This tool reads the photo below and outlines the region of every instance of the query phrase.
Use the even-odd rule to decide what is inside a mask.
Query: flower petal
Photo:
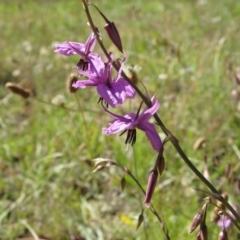
[[[88,55],[87,59],[89,63],[89,65],[88,72],[93,73],[95,77],[101,77],[99,78],[103,77],[102,78],[104,77],[106,73],[105,72],[105,64],[102,59],[100,55],[95,53],[92,53]]]
[[[80,49],[84,48],[84,44],[75,42],[69,42],[67,41],[60,44],[57,44],[55,47],[55,48],[54,52],[57,52],[63,55],[68,56],[76,54],[77,54],[79,53],[74,50],[76,49]]]
[[[93,51],[93,47],[94,48],[97,41],[95,36],[93,32],[89,35],[89,36],[84,45],[85,45],[85,53],[87,54]]]
[[[71,48],[73,52],[73,54],[78,54],[83,57],[85,57],[88,55],[85,53],[85,49],[86,49],[84,44],[72,42],[68,42],[66,43],[70,46],[68,47]]]
[[[139,123],[137,127],[145,132],[146,135],[152,146],[154,150],[159,151],[161,151],[160,150],[162,146],[162,142],[158,133],[155,128],[154,124],[146,122],[142,123]]]
[[[127,97],[128,98],[134,98],[135,94],[135,92],[134,90],[125,79],[121,78],[119,80],[115,81],[112,82],[112,90],[119,99],[119,104],[123,104]]]
[[[133,122],[132,119],[135,119],[136,114],[135,113],[131,113],[124,116],[124,117],[120,115],[116,114],[115,114],[111,112],[105,107],[104,106],[103,104],[102,106],[105,112],[117,120],[119,120],[123,122]]]
[[[111,91],[111,89],[105,84],[101,84],[100,82],[97,86],[97,90],[99,94],[111,107],[116,107],[114,106],[118,105],[118,99],[113,94]]]
[[[95,81],[89,80],[79,80],[71,85],[75,88],[83,88],[81,89],[86,88],[86,86],[95,86],[97,85]]]
[[[116,120],[114,120],[108,124],[110,125],[108,128],[104,128],[102,129],[105,134],[109,135],[117,133],[125,130],[128,129],[132,128],[132,122],[122,121],[118,119]]]
[[[139,116],[139,121],[142,122],[147,122],[151,117],[151,116],[155,114],[159,108],[160,104],[156,98],[155,97],[154,95],[151,100],[152,104],[152,107],[150,108],[145,108],[141,114]]]

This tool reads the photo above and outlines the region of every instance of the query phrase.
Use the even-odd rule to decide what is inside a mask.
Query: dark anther
[[[84,71],[87,71],[88,69],[88,62],[86,60],[82,59],[81,58],[77,64],[77,67]]]
[[[107,109],[109,105],[105,100],[104,102],[102,97],[100,97],[98,101],[98,103],[102,103],[101,104],[105,103],[106,107]]]
[[[125,144],[129,144],[128,143],[132,145],[133,146],[135,144],[136,140],[136,129],[129,129],[127,133],[127,137],[125,141]]]

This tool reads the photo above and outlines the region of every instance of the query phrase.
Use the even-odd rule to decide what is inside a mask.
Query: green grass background
[[[0,45],[1,49],[0,60],[0,107],[1,111],[0,120],[0,239],[16,239],[36,236],[48,239],[114,239],[164,239],[160,224],[149,210],[145,211],[143,225],[136,231],[137,220],[142,208],[143,195],[134,182],[128,176],[125,191],[121,191],[120,182],[124,172],[114,166],[94,174],[90,160],[99,157],[112,159],[131,169],[142,185],[146,187],[149,172],[153,166],[157,155],[152,149],[144,134],[138,131],[137,144],[126,151],[123,137],[102,135],[101,128],[106,126],[111,119],[102,113],[95,89],[91,88],[80,90],[75,95],[68,93],[65,86],[67,77],[72,72],[79,58],[75,56],[66,58],[54,52],[54,45],[67,40],[72,41],[84,42],[91,31],[86,24],[87,20],[80,1],[1,0],[0,5]],[[166,125],[176,136],[189,157],[200,171],[209,173],[211,181],[217,189],[228,192],[231,204],[239,203],[239,182],[240,114],[239,100],[231,98],[234,92],[240,94],[239,86],[233,80],[233,76],[239,72],[240,60],[239,42],[240,36],[240,2],[233,0],[198,0],[166,1],[100,0],[94,2],[117,26],[121,36],[124,48],[128,55],[128,64],[137,65],[142,69],[138,74],[139,87],[144,90],[140,82],[144,84],[150,96],[155,94],[161,104],[159,112],[161,118]],[[159,179],[153,199],[153,204],[166,223],[171,239],[196,239],[196,233],[189,234],[189,228],[193,217],[201,208],[205,194],[192,188],[206,189],[179,157],[172,145],[168,143],[165,148],[166,169]],[[27,101],[9,92],[3,85],[8,82],[18,83],[24,86],[34,86],[37,95]],[[121,114],[137,110],[141,100],[137,97],[115,110]],[[209,239],[217,239],[219,227],[208,221]],[[199,137],[206,137],[205,147],[197,151],[192,147]],[[92,6],[91,12],[95,22],[101,31],[104,23]],[[121,56],[107,38],[106,34],[102,32],[106,48]],[[238,239],[236,231],[229,228],[229,239]],[[224,176],[225,169],[231,165],[230,180]],[[102,52],[97,45],[96,51]]]

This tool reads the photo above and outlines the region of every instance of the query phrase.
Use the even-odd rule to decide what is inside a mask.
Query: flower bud
[[[109,37],[112,41],[114,45],[118,48],[119,51],[123,52],[123,50],[120,36],[116,27],[114,23],[115,22],[108,22],[104,27],[105,31],[106,30]]]
[[[222,229],[219,234],[218,239],[219,240],[228,240],[228,235],[226,230],[224,229]]]
[[[149,205],[154,192],[154,190],[156,186],[158,176],[158,172],[157,169],[153,169],[150,173],[148,180],[148,182],[145,198],[143,202],[144,205],[147,206]]]
[[[203,209],[199,211],[194,217],[192,221],[191,227],[190,229],[190,233],[191,233],[200,225],[203,215],[204,211]]]
[[[112,41],[114,45],[118,48],[119,51],[123,52],[123,50],[120,36],[116,27],[114,23],[114,22],[109,21],[106,17],[96,6],[92,4],[98,11],[101,16],[102,16],[106,23],[106,25],[104,27],[107,32],[107,33],[109,37]]]

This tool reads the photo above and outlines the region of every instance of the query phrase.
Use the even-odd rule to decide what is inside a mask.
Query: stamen
[[[107,71],[107,75],[106,84],[110,89],[111,87],[111,76],[110,63],[109,63],[104,67],[108,68]]]
[[[105,100],[104,102],[102,97],[100,97],[98,101],[99,104],[100,102],[103,106],[103,103],[105,103],[107,109],[109,105]]]
[[[77,67],[84,71],[87,71],[88,69],[88,63],[89,65],[88,61],[84,60],[85,59],[80,59],[78,63],[77,62]]]
[[[125,141],[125,144],[131,144],[133,146],[135,144],[136,140],[136,129],[128,129],[127,137]]]

